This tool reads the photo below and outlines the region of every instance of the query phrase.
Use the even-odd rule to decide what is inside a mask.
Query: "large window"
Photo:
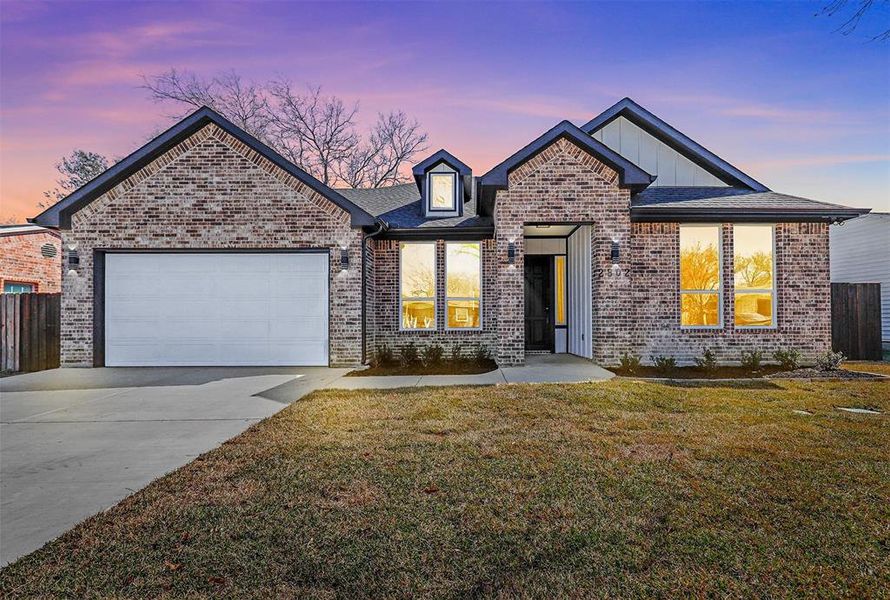
[[[735,225],[733,229],[734,301],[734,322],[736,327],[775,327],[775,270],[774,247],[774,227],[770,225]]]
[[[436,255],[435,243],[400,243],[400,302],[401,328],[405,330],[430,330],[436,328],[436,275]]]
[[[429,176],[429,196],[430,210],[437,211],[456,211],[456,175],[452,173],[431,173]]]
[[[720,264],[721,266],[721,253],[720,246],[721,234],[719,225],[681,225],[680,230],[680,282],[681,326],[688,327],[719,327],[722,321],[721,314],[722,298]]]
[[[480,303],[481,293],[481,244],[477,242],[447,242],[446,248],[446,326],[450,329],[471,329],[480,327],[481,309]]]

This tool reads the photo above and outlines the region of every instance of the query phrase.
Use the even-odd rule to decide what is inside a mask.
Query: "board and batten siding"
[[[831,282],[836,283],[881,283],[881,305],[882,339],[884,343],[890,343],[890,213],[871,213],[848,221],[840,226],[834,225],[830,227],[830,262]]]
[[[585,225],[577,229],[567,240],[567,249],[568,351],[573,354],[587,358],[593,358],[592,337],[592,313],[591,226]]]
[[[658,176],[651,186],[686,186],[727,187],[726,183],[696,164],[663,142],[654,137],[632,122],[622,116],[615,119],[593,133],[593,137],[649,173]]]

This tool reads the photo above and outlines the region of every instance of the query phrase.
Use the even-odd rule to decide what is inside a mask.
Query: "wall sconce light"
[[[516,250],[514,242],[509,242],[507,250],[508,264],[513,265],[515,262],[515,258]]]
[[[620,247],[618,241],[613,241],[611,244],[611,250],[610,257],[613,264],[617,264],[620,259]]]
[[[340,263],[341,271],[346,271],[349,267],[349,257],[348,250],[341,248],[340,253]]]
[[[77,270],[79,267],[79,253],[75,250],[69,250],[68,255],[68,264],[69,270]]]

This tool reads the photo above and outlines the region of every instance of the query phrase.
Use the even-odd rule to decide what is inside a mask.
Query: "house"
[[[842,283],[881,283],[881,323],[882,343],[885,348],[890,348],[890,213],[881,213],[873,212],[864,216],[844,222],[842,227],[831,228],[830,239],[831,281]]]
[[[673,356],[686,363],[710,346],[722,361],[735,361],[744,350],[795,347],[809,360],[830,347],[829,226],[868,211],[775,193],[627,98],[580,127],[564,120],[479,177],[457,157],[442,149],[413,167],[413,182],[380,189],[332,190],[209,108],[201,108],[36,218],[34,223],[60,230],[63,237],[62,363],[66,365],[359,365],[383,345],[396,350],[410,343],[486,350],[502,365],[522,364],[528,352],[568,352],[610,366],[624,353]]]
[[[57,293],[61,291],[61,237],[58,231],[31,224],[0,226],[0,288],[3,293]]]

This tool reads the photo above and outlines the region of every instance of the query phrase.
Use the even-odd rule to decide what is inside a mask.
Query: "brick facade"
[[[593,223],[591,248],[593,273],[609,273],[612,240],[626,245],[630,236],[630,191],[618,187],[617,173],[568,140],[559,139],[511,173],[507,190],[497,191],[495,214],[495,234],[497,253],[497,287],[503,300],[498,307],[499,340],[498,361],[502,365],[521,364],[524,360],[524,260],[523,225],[533,223]],[[591,293],[593,297],[593,360],[601,361],[608,357],[608,347],[624,341],[630,321],[629,281],[625,278],[613,278],[606,275],[593,278]],[[508,264],[507,251],[510,242],[516,245],[515,265]]]
[[[626,350],[639,354],[647,364],[653,355],[675,356],[680,364],[691,364],[705,347],[710,347],[722,362],[738,362],[743,351],[762,350],[766,360],[771,360],[772,352],[780,348],[797,348],[806,362],[813,362],[816,356],[830,349],[830,287],[828,241],[828,225],[821,223],[778,223],[775,228],[777,313],[775,329],[736,329],[734,325],[734,306],[732,224],[722,224],[723,325],[718,329],[689,329],[680,327],[679,274],[679,223],[635,223],[632,229],[630,279],[633,283],[634,314],[629,344],[625,348],[614,347],[604,353],[604,364],[615,364],[621,352]]]
[[[36,231],[17,234],[0,235],[0,291],[6,282],[27,283],[34,285],[37,293],[57,293],[61,291],[61,241],[59,236],[54,233],[46,231]],[[53,245],[55,252],[53,256],[43,256],[42,247],[47,244]]]
[[[351,228],[349,214],[211,123],[73,215],[70,230],[64,232],[65,246],[76,243],[81,265],[76,273],[63,278],[61,361],[63,365],[93,365],[93,249],[277,249],[328,248],[331,253],[329,334],[331,365],[355,365],[361,362],[361,230]],[[339,266],[340,247],[350,253],[350,270],[341,273]]]
[[[617,173],[565,139],[559,140],[509,174],[509,189],[497,192],[495,219],[497,288],[502,300],[497,307],[498,329],[498,363],[506,365],[524,362],[523,225],[535,223],[592,223],[592,353],[594,361],[606,365],[616,365],[622,352],[636,352],[647,362],[655,355],[675,356],[681,364],[688,364],[707,347],[712,348],[722,362],[736,362],[744,350],[761,350],[768,359],[777,348],[798,348],[808,363],[830,347],[830,300],[828,230],[827,224],[781,223],[776,225],[777,327],[766,330],[736,329],[733,324],[732,224],[723,224],[723,326],[719,329],[680,329],[679,272],[679,223],[630,223],[628,191],[617,187]],[[613,240],[622,248],[619,273],[613,273],[610,253]],[[507,248],[511,241],[516,247],[515,265],[508,265]]]
[[[435,331],[400,331],[399,294],[399,240],[374,240],[369,244],[373,250],[373,281],[368,293],[369,353],[385,344],[397,353],[402,348],[412,342],[420,348],[436,343],[442,346],[449,356],[455,344],[459,344],[464,355],[473,353],[481,344],[493,358],[497,355],[498,315],[498,298],[496,286],[491,285],[496,271],[496,257],[494,240],[481,240],[482,272],[482,307],[481,330],[445,330],[445,240],[436,241],[436,318],[437,326]]]
[[[592,355],[595,362],[614,366],[624,350],[640,354],[646,362],[654,355],[673,356],[685,364],[709,345],[723,362],[736,361],[743,350],[760,349],[768,356],[778,347],[795,347],[810,361],[830,346],[830,298],[827,224],[779,223],[776,228],[777,326],[774,330],[736,330],[733,325],[732,284],[732,225],[723,224],[723,327],[718,330],[686,330],[679,327],[679,225],[675,223],[630,223],[630,192],[620,187],[616,172],[567,139],[559,139],[510,173],[508,189],[497,191],[494,239],[482,240],[482,330],[474,331],[445,330],[445,240],[437,240],[437,330],[419,332],[399,331],[399,241],[367,237],[362,262],[363,232],[350,226],[350,215],[214,125],[208,125],[73,215],[71,230],[64,232],[65,246],[75,243],[81,260],[78,271],[63,278],[62,364],[91,365],[93,358],[93,257],[96,249],[283,249],[322,248],[331,250],[330,297],[330,365],[355,365],[361,362],[363,345],[370,355],[385,343],[396,352],[407,344],[441,344],[449,354],[458,343],[466,354],[484,346],[502,366],[524,363],[524,225],[539,223],[591,224]],[[620,272],[612,270],[611,248],[614,241],[621,247]],[[350,270],[340,273],[340,247],[350,252]],[[516,247],[514,264],[508,264],[508,244]]]

